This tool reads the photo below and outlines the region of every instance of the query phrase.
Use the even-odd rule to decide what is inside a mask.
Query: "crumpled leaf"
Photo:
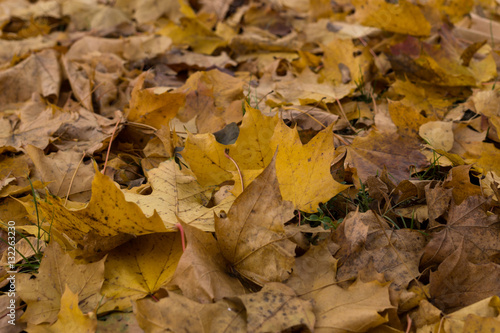
[[[435,272],[431,272],[430,279],[430,293],[437,307],[448,313],[464,307],[490,296],[498,295],[500,292],[500,282],[498,279],[500,272],[500,265],[490,262],[486,264],[474,264],[468,260],[468,254],[463,242],[460,242],[456,250],[443,261]]]
[[[17,276],[17,292],[21,298],[28,306],[24,315],[19,319],[33,324],[39,324],[44,322],[53,323],[57,318],[58,314],[61,309],[61,298],[66,287],[75,292],[81,300],[78,305],[83,312],[89,312],[94,310],[97,306],[101,298],[99,292],[104,279],[104,260],[88,264],[78,264],[67,254],[63,253],[59,245],[52,241],[45,251],[38,273],[35,278],[31,278],[31,274],[22,274]]]
[[[134,312],[140,327],[147,332],[163,332],[167,331],[176,332],[245,332],[246,328],[245,311],[243,305],[232,302],[228,300],[223,300],[213,304],[201,304],[175,293],[170,293],[168,297],[161,299],[157,302],[151,299],[144,299],[136,301],[134,307]]]
[[[58,320],[53,325],[45,324],[34,326],[28,325],[27,331],[36,333],[63,332],[95,332],[97,327],[97,319],[94,313],[83,314],[79,307],[78,294],[72,292],[72,290],[66,285],[60,301],[60,310],[58,314]]]
[[[180,233],[157,233],[150,235],[146,235],[133,239],[110,252],[105,263],[104,282],[101,293],[110,299],[99,310],[104,311],[114,309],[124,310],[131,307],[134,300],[152,295],[159,290],[161,286],[169,282],[172,278],[182,253],[181,238]]]
[[[136,203],[126,201],[125,196],[113,181],[96,170],[92,186],[92,196],[90,202],[77,208],[66,208],[62,200],[48,196],[46,201],[39,201],[38,206],[47,221],[53,221],[52,226],[65,234],[83,247],[85,254],[89,256],[108,251],[126,241],[127,237],[119,239],[127,234],[136,236],[151,233],[168,231],[159,215],[155,212],[151,217],[147,217]],[[119,237],[118,243],[113,241],[113,237]],[[106,243],[106,239],[111,242]]]
[[[269,165],[243,192],[234,202],[226,217],[215,216],[215,230],[219,246],[223,255],[238,273],[258,284],[263,285],[268,282],[281,282],[287,278],[293,265],[295,244],[289,241],[284,229],[284,223],[293,218],[293,207],[291,203],[282,201],[276,176],[274,159]]]
[[[204,232],[187,224],[182,223],[186,235],[187,243],[187,247],[179,261],[177,268],[170,284],[177,286],[181,289],[184,296],[202,303],[208,303],[229,297],[245,294],[246,290],[238,280],[227,273],[227,263],[221,253],[216,240],[211,233]]]
[[[425,245],[425,238],[417,231],[408,229],[394,230],[388,225],[382,217],[378,216],[372,211],[364,213],[355,212],[348,215],[334,233],[332,239],[341,248],[333,255],[340,260],[337,272],[337,279],[343,281],[357,276],[359,272],[372,262],[374,269],[379,273],[383,273],[387,281],[392,281],[394,289],[399,290],[406,288],[411,280],[420,276],[418,260]]]
[[[234,200],[234,196],[229,196],[218,205],[209,208],[205,207],[211,198],[207,195],[210,190],[200,186],[188,169],[180,170],[178,166],[172,158],[160,164],[157,168],[147,171],[147,176],[154,192],[149,195],[142,195],[130,192],[124,191],[125,199],[129,202],[135,202],[141,209],[146,216],[151,217],[157,214],[163,221],[166,227],[170,229],[174,229],[177,222],[177,216],[186,223],[205,231],[214,231],[213,226],[214,214],[224,209],[228,209]]]

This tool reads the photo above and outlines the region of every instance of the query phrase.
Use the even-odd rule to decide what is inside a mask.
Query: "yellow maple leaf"
[[[310,213],[314,213],[320,202],[326,202],[336,195],[349,187],[336,182],[333,178],[330,172],[330,168],[331,164],[334,159],[335,150],[332,130],[333,124],[321,131],[309,142],[305,146],[301,143],[297,129],[291,129],[280,121],[276,127],[275,133],[271,140],[271,147],[278,150],[276,165],[277,175],[281,192],[283,199],[293,202],[297,209]]]
[[[198,181],[202,186],[216,185],[233,178],[231,171],[237,171],[235,166],[225,155],[225,149],[229,149],[229,154],[237,163],[241,170],[248,170],[263,169],[270,162],[273,152],[269,145],[270,139],[273,135],[274,129],[278,120],[277,116],[273,117],[264,116],[260,111],[245,105],[246,112],[242,123],[237,141],[231,145],[223,145],[217,142],[213,134],[189,135],[188,137],[183,155],[193,172],[196,176]]]
[[[104,312],[117,308],[123,310],[132,306],[131,301],[154,294],[164,284],[170,281],[174,273],[182,253],[180,233],[157,233],[136,238],[110,252],[105,263],[104,283],[101,292],[112,300],[103,304],[99,310]]]
[[[46,201],[38,201],[38,207],[46,221],[53,221],[52,227],[64,233],[71,239],[83,247],[86,255],[90,256],[96,253],[108,251],[124,242],[133,235],[139,235],[157,232],[164,232],[168,230],[159,215],[155,212],[151,217],[146,217],[139,206],[135,203],[126,201],[124,194],[110,178],[103,175],[97,169],[92,184],[92,196],[88,204],[73,204],[73,208],[68,208],[61,199],[49,196]],[[169,229],[174,230],[171,224]]]
[[[176,215],[186,223],[205,231],[213,231],[214,214],[221,210],[227,210],[235,198],[231,196],[226,198],[219,205],[209,208],[205,207],[210,199],[207,195],[210,190],[199,185],[194,176],[190,171],[185,169],[181,171],[176,163],[172,159],[161,163],[158,168],[147,171],[147,175],[153,191],[150,195],[142,195],[131,192],[125,192],[125,199],[130,202],[135,202],[142,210],[147,217],[152,217],[157,213],[169,229],[174,229],[177,222]]]

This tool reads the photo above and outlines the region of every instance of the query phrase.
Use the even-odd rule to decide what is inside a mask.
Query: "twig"
[[[241,183],[241,189],[243,193],[244,187],[244,186],[242,174],[240,169],[238,165],[234,159],[228,155],[229,151],[230,150],[226,148],[224,151],[224,153],[226,157],[227,158],[232,161],[232,162],[235,166],[239,174],[240,179]]]
[[[341,112],[343,116],[347,122],[349,126],[354,133],[356,133],[356,130],[349,121],[347,117],[339,100],[340,99],[336,99],[337,102],[339,106]]]
[[[181,224],[179,223],[178,222],[175,226],[178,228],[181,234],[181,240],[183,252],[185,252],[185,247],[186,249],[185,242],[185,235],[184,230]]]
[[[109,156],[111,147],[116,130],[119,124],[121,119],[118,119],[116,124],[111,135],[111,136],[107,152],[105,162],[104,167],[102,171],[102,174],[105,174],[105,171],[106,169]]]
[[[69,185],[67,193],[65,200],[64,206],[66,206],[72,185],[78,170],[86,154],[84,151],[82,157],[80,160],[74,172]]]

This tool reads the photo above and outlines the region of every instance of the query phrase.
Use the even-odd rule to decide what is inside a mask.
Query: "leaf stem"
[[[238,172],[240,178],[241,184],[241,190],[243,193],[244,187],[244,186],[242,174],[240,169],[238,165],[234,159],[228,155],[229,151],[230,150],[226,148],[224,151],[224,153],[226,157],[227,158],[232,161],[232,162],[235,166]]]

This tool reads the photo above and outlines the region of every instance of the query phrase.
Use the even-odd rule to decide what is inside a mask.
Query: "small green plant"
[[[352,99],[354,100],[366,103],[367,104],[372,103],[372,92],[370,91],[365,91],[365,79],[362,71],[360,66],[359,70],[361,74],[359,79],[358,80],[354,80],[356,87],[355,91],[359,93],[361,95],[356,96]]]
[[[247,103],[251,108],[252,106],[252,98],[255,105],[253,108],[259,110],[259,101],[257,98],[257,88],[255,88],[254,92],[252,95],[251,86],[251,80],[248,84],[248,91],[243,101],[242,99],[242,111],[244,116],[246,111],[245,108],[245,103]]]
[[[339,223],[334,223],[334,222],[331,217],[327,216],[323,210],[319,207],[317,209],[318,213],[316,215],[316,213],[308,215],[304,214],[304,219],[310,222],[312,222],[311,225],[316,225],[316,226],[320,224],[323,225],[324,229],[329,229],[334,228],[335,230]]]
[[[412,172],[412,176],[420,180],[441,180],[445,179],[447,173],[444,168],[440,165],[439,160],[442,156],[438,154],[435,150],[432,150],[433,156],[430,166],[424,171],[420,172]]]
[[[37,224],[36,222],[37,229],[36,242],[32,243],[25,235],[17,230],[14,231],[20,238],[24,239],[34,252],[34,255],[27,257],[16,248],[15,249],[17,253],[21,256],[23,260],[19,263],[18,263],[13,266],[20,268],[19,272],[32,273],[38,272],[41,262],[43,256],[42,245],[42,231],[47,234],[47,238],[46,243],[50,242],[50,237],[53,218],[48,231],[42,227],[44,221],[40,219],[38,207],[38,197],[30,178],[28,177],[30,183],[36,215]],[[10,245],[6,240],[0,238],[1,241]]]
[[[371,203],[374,199],[370,197],[365,184],[360,180],[360,188],[354,199],[342,195],[345,200],[358,207],[360,212],[366,212],[371,209],[370,206]]]

